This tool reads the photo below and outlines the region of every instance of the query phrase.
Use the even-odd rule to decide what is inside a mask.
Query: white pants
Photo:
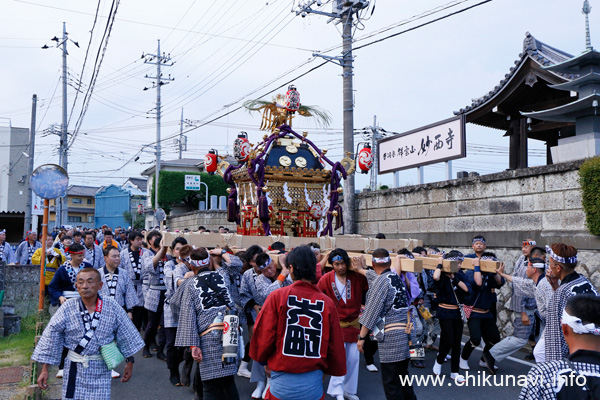
[[[345,393],[356,394],[357,390],[359,365],[359,354],[357,346],[357,343],[351,343],[345,342],[344,344],[346,356],[346,362],[347,372],[345,376],[331,376],[327,392],[328,395],[333,396],[343,395]]]
[[[538,340],[535,347],[534,346],[533,354],[537,363],[540,363],[545,362],[545,343],[544,332],[542,331]]]

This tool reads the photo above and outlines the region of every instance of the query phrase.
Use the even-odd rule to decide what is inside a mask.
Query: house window
[[[87,203],[88,205],[92,205],[92,199],[87,199]],[[89,221],[92,222],[94,221]]]
[[[72,201],[73,204],[82,204],[82,199],[80,198],[73,198]]]
[[[68,222],[82,222],[82,217],[80,216],[69,216],[67,219]]]
[[[94,216],[88,216],[88,221],[86,222],[90,223],[93,223],[94,221]]]

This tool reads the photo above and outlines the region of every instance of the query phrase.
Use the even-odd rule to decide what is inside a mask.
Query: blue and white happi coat
[[[114,274],[110,274],[110,273],[105,265],[100,270],[103,285],[99,292],[100,295],[104,298],[110,298],[117,302],[121,306],[125,308],[128,312],[132,311],[133,307],[138,306],[139,303],[137,295],[131,279],[126,269],[116,267]]]
[[[72,266],[70,261],[67,261],[57,269],[53,278],[48,287],[48,292],[51,304],[55,306],[59,305],[61,295],[67,299],[71,298],[80,297],[75,287],[77,273],[79,272],[81,268],[92,268],[91,264],[84,261],[80,266]]]
[[[364,311],[359,319],[360,324],[372,331],[380,318],[384,317],[386,325],[397,323],[407,323],[409,302],[407,290],[404,281],[400,276],[388,269],[383,272],[373,281],[369,281],[369,289]],[[408,334],[402,329],[388,330],[386,328],[383,341],[379,342],[380,360],[383,363],[392,363],[405,360],[409,358]]]
[[[22,265],[26,265],[31,264],[31,259],[36,249],[41,248],[41,243],[37,240],[34,245],[30,245],[28,240],[24,240],[26,241],[21,242],[17,248],[15,255],[17,264]]]
[[[259,276],[252,267],[243,273],[239,292],[240,296],[240,304],[243,308],[247,308],[248,303],[252,300],[257,305],[262,306],[270,293],[279,288],[290,285],[293,283],[289,277],[287,277],[281,286],[277,280],[273,281],[261,274]],[[256,311],[252,308],[250,312],[255,321],[257,317]]]
[[[215,320],[219,312],[224,316],[228,305],[232,302],[222,276],[216,272],[210,271],[207,267],[199,271],[197,276],[186,281],[179,289],[183,289],[183,294],[181,299],[177,332],[175,346],[182,347],[196,346],[200,348],[203,359],[199,366],[201,379],[204,381],[237,374],[237,363],[222,365],[222,359],[223,348],[222,343],[222,331],[216,330],[209,332],[203,336],[199,336],[202,332],[206,331]]]
[[[36,347],[31,359],[43,364],[59,365],[63,347],[75,351],[86,333],[82,314],[87,313],[87,309],[82,313],[81,308],[82,304],[81,299],[70,299],[63,304],[52,317]],[[142,338],[122,308],[114,301],[100,296],[103,302],[96,329],[91,339],[83,349],[80,355],[87,356],[100,354],[100,347],[115,341],[124,358],[132,356],[144,346]],[[110,399],[111,389],[111,373],[103,360],[90,360],[87,369],[82,363],[74,363],[67,357],[64,367],[62,394],[63,399],[68,398],[86,400],[103,400]],[[73,397],[66,397],[69,389],[70,381],[74,386],[74,393]],[[77,372],[73,379],[71,375],[73,371]]]
[[[565,277],[565,278],[553,294],[548,304],[548,308],[546,326],[544,331],[545,345],[545,362],[557,360],[561,360],[569,355],[569,348],[565,341],[561,326],[561,318],[567,302],[570,298],[580,294],[592,293],[598,296],[598,291],[588,279],[578,273],[574,272]]]
[[[141,247],[139,250],[139,258],[137,264],[131,250],[129,247],[121,251],[121,263],[119,267],[123,269],[126,269],[131,279],[138,297],[138,306],[144,306],[144,298],[145,290],[143,286],[143,282],[145,277],[142,266],[142,259],[144,254],[149,251]]]
[[[85,255],[84,260],[90,264],[97,269],[99,269],[105,266],[105,262],[102,249],[94,243],[92,249],[85,247]]]
[[[164,281],[166,288],[164,307],[163,315],[165,328],[176,328],[178,325],[178,321],[174,316],[171,310],[169,303],[170,299],[174,294],[177,287],[175,275],[175,271],[179,266],[176,261],[176,259],[172,259],[165,263],[164,272]],[[184,264],[179,264],[184,266],[187,269]]]
[[[166,287],[164,281],[164,267],[166,260],[160,260],[155,267],[153,263],[153,259],[156,254],[153,250],[145,251],[141,259],[143,274],[143,279],[148,279],[148,287],[144,294],[144,306],[148,311],[156,312],[159,308],[165,305],[160,303],[161,292],[166,292]]]
[[[4,243],[0,245],[0,257],[3,257],[3,261],[6,261],[7,264],[14,264],[18,261],[11,246],[8,242],[5,241]]]
[[[246,323],[246,316],[241,305],[240,297],[241,275],[241,270],[243,266],[243,263],[240,258],[234,255],[229,255],[231,263],[227,263],[223,258],[221,265],[216,270],[223,278],[234,303],[236,306],[237,312],[240,319],[240,324]]]

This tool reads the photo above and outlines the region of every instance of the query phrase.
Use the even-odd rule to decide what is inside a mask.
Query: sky
[[[120,184],[154,164],[153,144],[156,140],[156,90],[152,88],[157,66],[145,64],[141,54],[156,53],[158,43],[175,64],[163,68],[163,76],[175,79],[162,87],[162,160],[170,160],[179,157],[173,140],[179,135],[182,110],[189,147],[182,157],[202,159],[211,147],[225,155],[239,131],[248,131],[251,143],[257,143],[265,132],[259,130],[261,115],[237,108],[245,101],[258,98],[268,100],[287,89],[273,90],[291,80],[299,90],[302,104],[320,106],[332,115],[331,125],[323,128],[310,118],[296,117],[292,123],[295,131],[305,131],[334,161],[342,158],[342,68],[330,62],[310,72],[324,60],[313,55],[314,51],[333,57],[341,54],[341,26],[327,17],[309,13],[305,18],[295,14],[299,2],[287,0],[179,0],[173,3],[155,0],[52,0],[2,0],[0,7],[0,49],[3,55],[0,71],[4,80],[0,100],[0,124],[28,128],[31,124],[31,95],[38,95],[35,164],[58,163],[58,136],[52,133],[52,124],[60,125],[62,116],[61,52],[50,39],[62,35],[62,23],[66,22],[70,40],[78,42],[80,48],[68,41],[68,105],[70,141],[69,168],[70,183],[93,186]],[[383,39],[354,52],[354,129],[372,126],[376,115],[377,125],[389,132],[403,133],[445,119],[494,88],[518,58],[527,32],[549,45],[576,56],[586,48],[582,0],[494,0],[487,2],[467,0],[371,0],[354,31],[355,47]],[[503,132],[467,124],[467,157],[453,161],[454,177],[457,171],[476,171],[483,175],[508,169],[508,139]],[[546,164],[544,142],[529,140],[529,166]],[[424,167],[424,182],[445,180],[445,165],[437,164]],[[386,37],[471,6],[475,8],[391,38]],[[416,168],[400,172],[400,185],[417,184]],[[590,18],[592,45],[600,28],[599,10],[593,10]],[[357,174],[356,189],[364,189],[369,183],[367,175]],[[378,175],[378,183],[392,186],[392,174]],[[86,107],[82,104],[89,86],[94,87]],[[332,2],[325,3],[316,9],[331,12]],[[111,28],[107,28],[111,10],[117,12]],[[355,137],[355,144],[366,139],[360,134]]]

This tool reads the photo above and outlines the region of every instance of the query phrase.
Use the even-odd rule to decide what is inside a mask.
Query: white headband
[[[580,334],[592,334],[600,337],[600,328],[593,323],[583,324],[580,318],[569,315],[565,309],[562,314],[561,323],[563,325],[567,325],[571,327],[575,333]]]
[[[386,264],[391,262],[391,261],[390,257],[380,257],[382,258],[373,257],[372,260],[372,262],[379,264]]]
[[[576,264],[577,262],[577,256],[569,257],[565,258],[557,255],[555,254],[550,246],[546,245],[545,248],[548,255],[553,259],[558,262],[568,264]]]
[[[4,229],[2,230],[0,230],[0,234],[6,233],[6,230]]]
[[[316,252],[320,252],[320,248],[317,248],[310,246],[310,248],[313,253]]]
[[[191,260],[190,263],[192,266],[197,267],[201,267],[205,266],[209,264],[209,257],[206,258],[202,260]]]
[[[269,257],[265,263],[259,266],[260,271],[261,270],[267,267],[271,264],[271,258]]]

